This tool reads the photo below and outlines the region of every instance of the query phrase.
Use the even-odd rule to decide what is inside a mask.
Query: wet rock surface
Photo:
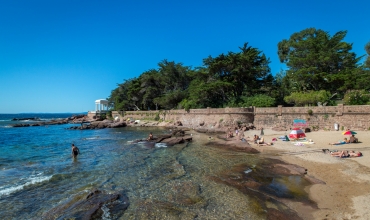
[[[22,121],[27,120],[36,121],[40,121],[40,118],[36,117],[32,117],[30,118],[13,118],[12,121]]]
[[[69,123],[70,120],[68,119],[62,119],[58,120],[52,120],[45,122],[29,123],[23,123],[10,125],[13,127],[25,127],[36,126],[40,126],[57,125],[65,124]]]
[[[308,194],[304,191],[304,187],[312,184],[323,183],[323,182],[312,177],[305,175],[307,171],[305,168],[290,164],[284,162],[276,159],[269,159],[262,163],[257,165],[242,164],[235,166],[230,170],[225,170],[219,177],[212,176],[208,178],[213,181],[231,186],[248,195],[253,195],[259,205],[266,213],[267,219],[301,219],[296,212],[289,208],[286,201],[293,201],[302,203],[311,209],[317,209],[317,205],[308,198]],[[272,203],[275,208],[270,208]]]
[[[133,143],[144,142],[144,144],[148,147],[154,147],[156,143],[161,143],[166,145],[167,146],[174,146],[174,145],[192,141],[192,137],[191,135],[187,135],[186,132],[188,130],[177,129],[175,130],[171,129],[171,134],[160,135],[155,137],[151,140],[142,139],[133,141]]]
[[[123,215],[125,211],[129,205],[129,198],[122,193],[109,194],[104,192],[97,189],[95,189],[86,195],[80,195],[73,198],[68,202],[60,205],[54,208],[47,212],[43,215],[43,219],[104,219],[102,218],[111,219],[116,219]]]

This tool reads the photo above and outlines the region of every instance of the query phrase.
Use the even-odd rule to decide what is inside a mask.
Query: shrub
[[[155,121],[159,121],[160,119],[159,112],[157,113],[156,114],[154,118]]]
[[[297,106],[312,105],[316,105],[316,103],[321,102],[323,103],[329,100],[330,98],[330,93],[324,90],[319,90],[321,91],[300,92],[294,92],[292,93],[288,96],[284,97],[284,101],[290,104],[294,104]]]
[[[275,105],[275,98],[273,98],[267,95],[259,94],[251,97],[242,97],[242,103],[239,104],[241,104],[240,107],[247,107],[251,106],[262,107],[271,107]]]
[[[346,92],[346,93],[343,100],[344,104],[349,105],[364,105],[368,103],[370,99],[369,93],[364,90],[354,90]]]
[[[310,109],[309,108],[308,113],[309,115],[313,115],[313,111]]]

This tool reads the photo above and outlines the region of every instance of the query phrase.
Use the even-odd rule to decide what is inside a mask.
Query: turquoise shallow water
[[[169,147],[161,145],[152,148],[144,143],[132,144],[132,140],[145,138],[151,130],[154,136],[167,133],[167,130],[158,128],[130,127],[115,129],[89,130],[68,130],[72,125],[61,125],[14,128],[7,126],[12,123],[10,118],[31,117],[27,115],[0,115],[0,208],[0,217],[4,219],[39,219],[56,206],[67,203],[80,195],[84,195],[92,189],[97,188],[108,193],[125,192],[130,201],[130,205],[123,216],[111,216],[107,212],[104,219],[261,219],[266,219],[266,205],[260,202],[258,198],[232,186],[222,183],[227,178],[243,178],[255,169],[264,159],[255,154],[227,151],[207,146],[208,136],[194,133],[192,142]],[[302,179],[266,178],[268,188],[277,191],[283,195],[289,195],[290,189],[286,182],[290,182],[291,188],[303,188]],[[80,148],[81,153],[76,160],[71,158],[71,142]],[[71,116],[71,114],[50,115],[38,115],[41,119],[64,118]],[[246,167],[244,171],[236,171],[225,178],[224,174],[241,164]],[[213,181],[216,177],[220,181]]]

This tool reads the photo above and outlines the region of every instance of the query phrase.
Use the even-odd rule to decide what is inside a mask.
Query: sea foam
[[[41,182],[50,180],[53,177],[51,176],[40,176],[36,177],[32,177],[28,178],[26,182],[23,184],[15,186],[5,186],[0,188],[0,197],[3,196],[5,196],[15,192],[21,190],[25,187],[30,185],[39,183]]]
[[[156,142],[155,147],[159,148],[163,147],[167,147],[167,145],[163,143],[157,143]]]

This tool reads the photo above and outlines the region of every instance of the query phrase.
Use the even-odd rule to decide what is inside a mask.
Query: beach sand
[[[311,200],[317,203],[318,209],[313,211],[311,214],[315,219],[370,219],[370,211],[368,207],[370,201],[370,131],[358,131],[356,136],[361,143],[357,143],[338,145],[329,145],[329,142],[337,142],[348,136],[342,135],[342,131],[315,131],[306,133],[306,139],[312,139],[315,144],[305,144],[302,146],[296,146],[294,141],[285,142],[279,139],[275,141],[273,146],[262,146],[249,142],[251,146],[255,148],[267,156],[276,156],[288,163],[299,165],[307,169],[307,175],[314,177],[325,182],[325,184],[315,184],[306,188]],[[363,153],[363,157],[345,158],[332,157],[329,153],[323,153],[322,149],[341,150],[349,150],[360,151]],[[270,129],[264,129],[264,136],[265,142],[271,142],[273,138],[289,135],[290,131],[274,131]],[[301,207],[296,204],[292,204],[292,208],[298,212],[305,219],[305,213],[311,209],[305,207]],[[249,130],[244,133],[246,137],[253,138],[254,134],[260,135],[260,130]]]

